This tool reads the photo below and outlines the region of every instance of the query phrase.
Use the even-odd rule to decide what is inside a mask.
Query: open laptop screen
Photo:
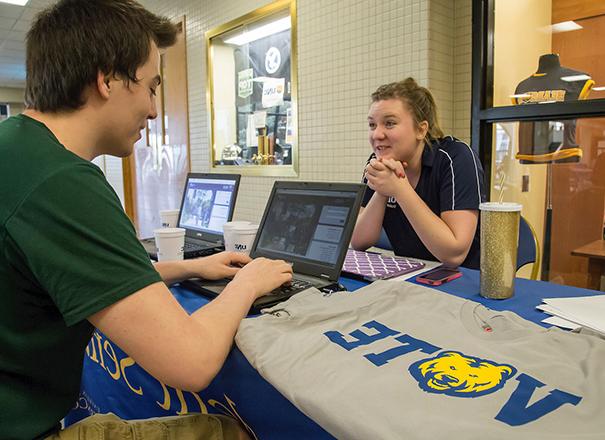
[[[358,192],[339,189],[309,189],[277,188],[267,209],[255,250],[256,255],[272,255],[289,261],[304,260],[331,265],[336,265],[342,250],[349,245],[345,230],[356,204]]]
[[[232,200],[235,196],[234,191],[237,189],[236,180],[190,177],[187,182],[179,221],[179,227],[190,229],[197,231],[222,235],[224,223],[229,220],[232,207]]]

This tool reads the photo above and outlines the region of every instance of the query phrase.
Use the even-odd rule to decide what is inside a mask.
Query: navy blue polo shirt
[[[433,142],[431,148],[425,146],[421,161],[422,170],[415,191],[433,212],[438,216],[444,211],[461,210],[478,210],[480,203],[486,200],[483,183],[484,175],[482,167],[477,156],[468,145],[450,136],[449,136]],[[412,257],[428,260],[438,261],[421,241],[397,202],[391,197],[387,202],[383,223],[383,227],[390,241],[396,255]],[[480,257],[479,223],[468,254],[462,266],[478,269]],[[362,204],[364,208],[375,192],[367,186]],[[374,157],[373,153],[367,162]]]

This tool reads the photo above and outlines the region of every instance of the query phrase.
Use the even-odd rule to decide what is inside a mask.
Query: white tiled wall
[[[19,88],[0,87],[0,102],[11,103],[24,103],[24,89]]]
[[[24,89],[20,88],[16,88],[0,87],[0,103],[4,103],[9,105],[9,115],[12,116],[21,113],[24,109]]]
[[[10,103],[9,106],[9,115],[12,116],[22,113],[25,109],[25,105],[22,103]]]
[[[454,35],[453,16],[454,2],[450,0],[432,0],[429,4],[430,11],[429,16],[429,38],[428,57],[429,61],[428,84],[438,104],[439,116],[442,130],[446,133],[452,133],[453,103],[453,57]]]
[[[470,87],[466,95],[456,89],[470,83],[470,31],[465,24],[456,25],[457,19],[470,22],[470,0],[297,0],[298,39],[299,155],[301,180],[359,181],[362,168],[370,152],[367,140],[366,119],[370,93],[379,85],[413,76],[421,84],[432,89],[437,100],[444,131],[464,138],[468,137],[468,125],[455,111],[464,112],[470,105]],[[153,11],[174,19],[186,15],[188,65],[191,156],[193,171],[209,171],[209,138],[206,105],[206,69],[204,32],[247,13],[270,2],[257,0],[177,0],[169,2],[157,0],[142,0],[143,4]],[[275,177],[243,177],[234,217],[255,221],[259,220]],[[460,65],[458,54],[466,55],[468,50],[468,69]]]
[[[455,0],[454,15],[454,37],[453,58],[454,62],[453,93],[453,104],[452,131],[453,135],[470,144],[471,96],[472,54],[472,0]]]
[[[429,49],[428,84],[437,101],[442,128],[446,134],[451,134],[466,142],[470,142],[470,115],[472,56],[471,32],[472,28],[472,0],[430,0],[429,5]]]

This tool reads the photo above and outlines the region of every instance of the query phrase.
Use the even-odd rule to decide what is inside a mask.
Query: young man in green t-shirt
[[[84,350],[95,326],[114,341],[145,369],[166,384],[186,390],[203,389],[220,369],[229,351],[238,325],[255,298],[292,279],[289,264],[261,259],[252,261],[241,254],[224,253],[201,259],[151,265],[117,197],[92,159],[104,153],[120,157],[129,155],[148,119],[156,118],[155,91],[160,82],[158,49],[175,43],[176,29],[167,19],[153,15],[132,0],[62,0],[39,15],[28,34],[27,53],[26,112],[0,123],[0,403],[0,437],[5,438],[30,438],[51,435],[78,396]],[[216,300],[189,316],[174,299],[166,285],[195,275],[210,279],[233,276],[233,281]]]

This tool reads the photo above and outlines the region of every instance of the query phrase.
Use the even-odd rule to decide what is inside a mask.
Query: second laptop
[[[223,225],[232,219],[241,176],[237,174],[189,173],[186,180],[178,218],[177,226],[185,229],[184,259],[193,258],[209,255],[224,250]],[[157,251],[154,238],[141,239],[141,242],[152,259],[157,259]]]

